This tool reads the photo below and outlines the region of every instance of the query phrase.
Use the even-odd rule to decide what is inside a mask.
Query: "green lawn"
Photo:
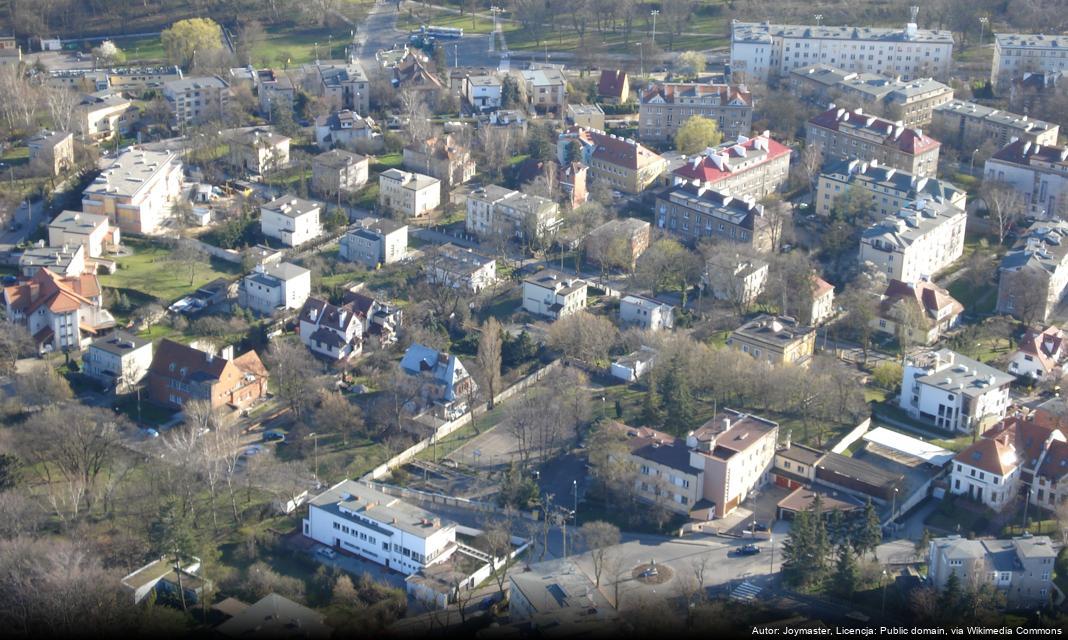
[[[993,512],[981,505],[970,501],[964,497],[947,497],[940,502],[937,509],[926,519],[925,524],[945,532],[952,533],[959,532],[963,535],[973,532],[977,535],[984,535],[989,527]]]
[[[371,168],[376,171],[381,172],[393,168],[400,168],[403,163],[403,157],[401,152],[381,154],[374,157],[374,161]]]
[[[253,63],[259,66],[292,66],[314,61],[318,51],[318,58],[323,60],[332,59],[340,59],[344,57],[344,48],[348,41],[348,29],[321,27],[297,28],[282,32],[268,32],[262,41],[253,47],[251,56]]]
[[[166,60],[166,54],[159,36],[150,36],[141,38],[123,37],[114,38],[113,42],[125,53],[127,62],[161,62]]]
[[[967,282],[965,278],[959,278],[947,287],[951,295],[955,298],[971,313],[989,314],[993,312],[996,306],[997,298],[997,287],[990,283],[974,286]]]
[[[404,12],[397,18],[396,29],[403,31],[416,31],[423,25],[458,28],[462,28],[464,33],[485,34],[493,31],[493,23],[492,19],[479,15],[468,13],[462,16],[460,14],[436,9],[427,9],[414,12]],[[517,27],[512,23],[503,20],[499,22],[505,31],[513,30]]]
[[[135,290],[167,302],[171,302],[194,291],[206,283],[217,278],[233,276],[239,274],[241,266],[213,258],[200,264],[190,284],[188,268],[168,259],[171,252],[157,244],[131,239],[124,239],[124,243],[135,251],[133,256],[117,258],[118,268],[115,274],[100,277],[101,284],[107,287]]]

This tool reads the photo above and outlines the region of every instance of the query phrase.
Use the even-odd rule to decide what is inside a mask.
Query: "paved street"
[[[6,225],[0,233],[0,244],[6,244],[15,245],[27,239],[39,225],[45,221],[45,203],[43,199],[28,204],[24,202],[16,210],[12,221],[18,225],[17,230],[11,231],[11,224]]]

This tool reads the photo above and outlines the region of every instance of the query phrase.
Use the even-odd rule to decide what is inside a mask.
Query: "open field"
[[[213,258],[200,264],[190,280],[189,270],[168,259],[170,252],[157,244],[125,238],[124,243],[133,248],[134,256],[117,258],[118,268],[115,274],[100,277],[101,284],[106,287],[135,290],[166,302],[170,302],[190,293],[215,278],[236,276],[241,269],[238,265]]]

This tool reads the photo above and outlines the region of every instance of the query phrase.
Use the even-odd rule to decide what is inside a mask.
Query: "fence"
[[[869,430],[871,423],[871,419],[869,416],[841,439],[831,450],[832,453],[841,454],[845,451],[855,442],[861,438]]]
[[[469,411],[459,418],[441,425],[431,435],[393,457],[361,478],[364,482],[377,480],[390,473],[391,469],[406,463],[438,440],[451,434],[471,422],[472,411]],[[541,380],[549,373],[560,367],[560,361],[556,360],[529,375],[495,396],[494,403],[500,403]],[[474,409],[480,412],[485,412],[487,406],[485,402]]]
[[[383,493],[404,499],[411,499],[475,511],[482,511],[502,514],[507,511],[496,504],[401,487],[384,484],[377,484],[363,478],[364,484]],[[518,511],[517,513],[524,519],[535,521],[539,521],[539,515],[537,511]]]

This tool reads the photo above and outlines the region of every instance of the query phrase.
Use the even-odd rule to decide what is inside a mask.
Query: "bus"
[[[463,37],[463,28],[456,28],[436,26],[431,26],[423,25],[421,28],[421,33],[426,36],[443,39],[458,39]]]

